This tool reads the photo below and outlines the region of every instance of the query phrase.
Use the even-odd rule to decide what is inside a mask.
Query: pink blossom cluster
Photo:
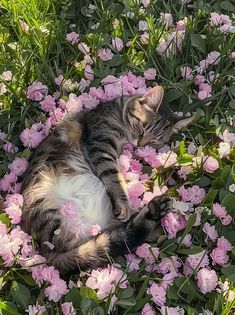
[[[103,300],[103,299],[107,300],[110,295],[112,295],[111,304],[111,309],[115,303],[117,299],[115,295],[115,291],[117,287],[125,289],[128,285],[127,276],[121,269],[119,265],[108,265],[107,268],[101,269],[93,270],[88,274],[88,278],[86,282],[86,286],[95,290],[96,290],[98,299]]]
[[[28,166],[28,161],[23,157],[15,157],[15,159],[8,165],[9,173],[6,173],[0,181],[0,190],[4,191],[10,193],[8,192],[16,193],[20,191],[20,185],[19,181],[17,184],[18,178],[18,177],[22,175],[24,173]]]
[[[235,26],[232,25],[232,22],[229,16],[228,15],[220,14],[216,12],[212,12],[210,15],[210,25],[213,26],[219,27],[220,32],[225,33],[234,33],[235,31]]]
[[[213,214],[220,219],[220,220],[223,225],[227,225],[231,223],[232,222],[232,218],[230,214],[228,214],[226,208],[222,206],[218,203],[214,203],[212,209]]]
[[[222,266],[226,265],[229,261],[229,259],[228,252],[232,250],[232,246],[230,242],[223,236],[217,239],[217,247],[211,251],[210,257],[212,258],[212,265],[217,265],[215,264]]]
[[[183,186],[178,189],[178,191],[181,197],[184,202],[189,202],[193,204],[193,205],[197,205],[201,203],[204,198],[206,194],[205,189],[200,187],[196,185],[192,185],[194,186],[186,188]]]

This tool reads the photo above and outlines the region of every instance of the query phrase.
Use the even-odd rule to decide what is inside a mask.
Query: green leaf
[[[84,287],[80,288],[80,295],[84,298],[88,298],[93,300],[98,301],[96,293],[94,290],[88,287]]]
[[[173,286],[170,286],[167,292],[167,295],[168,299],[172,299],[177,300],[179,299],[178,289],[175,285],[171,285]]]
[[[30,292],[28,288],[20,283],[13,281],[11,285],[10,292],[10,294],[13,298],[16,304],[21,306],[22,308],[27,309],[30,299]]]
[[[203,251],[203,248],[199,246],[192,246],[192,247],[184,249],[180,248],[182,249],[180,249],[176,251],[180,254],[191,255],[197,254]]]
[[[122,57],[123,56],[117,55],[116,55],[112,58],[113,59],[107,62],[106,63],[107,66],[114,67],[121,65],[124,61]]]
[[[205,53],[206,49],[206,43],[205,39],[204,39],[198,34],[192,33],[191,36],[191,45],[199,50],[203,53]]]
[[[226,165],[226,166],[222,168],[221,175],[222,179],[226,182],[231,173],[231,167],[230,165]]]
[[[166,97],[166,102],[171,102],[181,97],[182,95],[183,94],[181,90],[175,89],[171,89],[167,91],[166,95],[165,99]]]
[[[231,193],[230,193],[226,195],[223,199],[221,203],[222,207],[223,205],[229,213],[232,213],[235,207],[235,195],[234,195]]]
[[[234,99],[229,102],[229,106],[233,109],[235,109],[235,99]]]
[[[131,299],[118,300],[120,301],[116,302],[116,304],[121,306],[125,308],[128,307],[132,307],[136,305],[136,299],[134,298],[129,298]]]
[[[195,184],[201,187],[206,187],[210,185],[211,184],[211,180],[206,176],[203,176],[193,182],[195,183]]]
[[[83,298],[81,302],[80,307],[81,310],[83,315],[92,315],[96,314],[99,315],[103,315],[104,313],[103,309],[97,305],[97,303],[93,300],[85,298]],[[95,312],[93,311],[96,310]]]
[[[206,205],[211,206],[214,201],[215,198],[218,192],[218,191],[214,189],[210,189],[209,191],[202,202],[202,205]]]
[[[0,301],[0,315],[20,315],[17,311],[17,310],[14,304],[9,302],[4,301]]]
[[[231,2],[227,1],[221,1],[220,4],[219,3],[221,9],[223,9],[227,11],[235,12],[235,7]]]
[[[125,299],[127,299],[133,296],[134,292],[134,289],[131,287],[126,288],[128,289],[122,289],[120,292],[119,298],[120,300]]]
[[[78,309],[80,306],[81,300],[81,296],[79,292],[79,289],[74,287],[72,288],[71,288],[69,292],[66,294],[65,299],[66,302],[72,302],[75,309]]]
[[[221,178],[223,177],[217,177],[216,179],[212,181],[212,184],[213,188],[218,189],[219,189],[225,186],[225,183],[223,179]]]
[[[221,270],[224,275],[226,275],[228,280],[232,282],[235,282],[235,265],[230,265],[226,267],[223,267]]]
[[[232,94],[235,98],[235,84],[233,84],[230,88],[231,95]]]
[[[5,224],[9,227],[10,225],[10,220],[7,214],[5,213],[1,213],[0,216],[0,221]]]
[[[182,141],[180,142],[180,146],[179,150],[180,148],[180,153],[181,155],[186,153],[185,143],[186,142]]]

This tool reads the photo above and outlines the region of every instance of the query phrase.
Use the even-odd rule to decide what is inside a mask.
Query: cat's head
[[[124,102],[123,120],[128,129],[128,138],[134,145],[141,146],[150,145],[156,148],[160,147],[169,140],[173,133],[176,133],[184,128],[192,122],[193,117],[191,117],[180,119],[170,110],[168,106],[162,103],[164,92],[163,88],[160,86],[152,88],[145,94],[141,96],[129,97],[125,97]]]

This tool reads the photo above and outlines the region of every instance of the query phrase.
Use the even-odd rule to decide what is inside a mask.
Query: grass
[[[156,82],[165,88],[165,98],[172,109],[178,112],[193,112],[198,108],[203,110],[204,116],[199,123],[193,125],[184,132],[185,142],[193,141],[213,155],[218,141],[218,134],[226,129],[233,131],[235,114],[234,109],[235,89],[234,81],[235,59],[230,57],[235,48],[235,35],[231,34],[225,37],[214,27],[208,25],[209,14],[214,11],[234,17],[235,1],[198,0],[184,6],[177,0],[152,1],[146,12],[140,10],[139,1],[131,0],[106,1],[102,0],[91,1],[59,0],[2,0],[0,4],[0,73],[9,69],[13,74],[13,79],[10,83],[0,79],[6,86],[8,92],[0,95],[0,130],[7,133],[9,140],[23,150],[19,135],[25,127],[29,127],[36,121],[45,121],[45,116],[41,111],[38,103],[30,101],[26,96],[27,87],[35,81],[40,81],[47,85],[51,94],[58,89],[53,79],[62,73],[65,79],[71,79],[73,84],[70,91],[60,89],[61,97],[66,100],[71,91],[79,95],[76,85],[84,76],[83,54],[66,40],[66,34],[75,30],[80,36],[80,41],[88,44],[94,61],[93,68],[96,77],[90,86],[99,86],[102,79],[108,75],[118,76],[129,71],[142,76],[145,69],[153,68],[157,70]],[[180,66],[188,66],[193,68],[212,51],[219,51],[222,59],[217,66],[212,65],[207,71],[214,70],[216,78],[212,83],[212,96],[200,102],[195,94],[196,87],[190,81],[183,79],[180,74]],[[174,55],[161,56],[155,52],[159,41],[170,32],[158,20],[161,12],[168,12],[172,14],[175,22],[187,16],[187,27],[182,49]],[[133,301],[133,293],[130,289],[122,294],[128,299],[120,299],[116,314],[140,314],[141,307],[150,300],[145,294],[148,281],[141,279],[141,270],[128,276],[135,290],[137,305]],[[88,288],[70,290],[68,301],[73,301],[82,314],[107,314],[108,303],[95,311],[97,299]],[[199,308],[193,297],[191,306],[185,291],[192,289],[196,285],[187,277],[184,283],[176,282],[177,294],[172,290],[168,293],[171,306],[181,305],[188,314],[199,314]],[[235,306],[235,301],[231,302],[214,293],[205,298],[197,290],[193,290],[197,296],[201,313],[204,306],[214,314],[228,315]],[[35,286],[28,274],[14,268],[9,271],[9,280],[22,279],[25,286],[32,289],[31,305],[38,298],[39,302],[48,304]],[[0,314],[18,314],[19,308],[23,313],[21,304],[9,293],[9,283],[1,295]],[[146,46],[140,41],[138,26],[139,20],[146,20],[149,28],[149,42]],[[111,48],[116,55],[112,60],[104,63],[97,58],[97,49],[102,47]],[[4,175],[10,162],[16,155],[2,151],[0,155],[0,176]],[[126,44],[130,40],[130,45],[119,55],[111,46],[112,37],[121,37]],[[58,303],[48,310],[48,315],[59,314],[60,308]],[[166,255],[174,254],[175,249],[171,250],[172,243],[168,240]],[[29,32],[24,32],[20,25],[21,20],[29,25]],[[18,309],[11,305],[12,301],[21,305]],[[89,7],[89,3],[97,6],[94,11]],[[120,26],[112,27],[116,18]],[[231,167],[234,162],[234,156],[228,163]],[[128,17],[129,12],[133,12],[133,18]],[[198,243],[203,242],[199,235]],[[231,280],[231,286],[234,291],[234,284]],[[145,303],[138,303],[142,298]],[[23,153],[29,156],[29,151]],[[229,122],[233,119],[233,125]],[[232,258],[234,264],[234,252]]]

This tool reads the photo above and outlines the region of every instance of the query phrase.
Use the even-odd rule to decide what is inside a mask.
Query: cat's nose
[[[137,146],[141,146],[139,147],[147,145],[149,142],[149,140],[143,137],[142,137],[138,139]]]

